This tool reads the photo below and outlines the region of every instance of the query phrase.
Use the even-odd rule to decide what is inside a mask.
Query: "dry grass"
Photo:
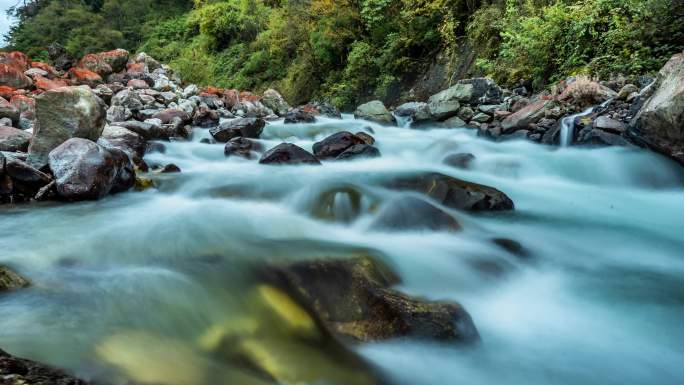
[[[576,77],[575,81],[571,83],[560,92],[560,90],[554,90],[554,94],[559,93],[558,99],[564,101],[569,102],[584,107],[595,105],[600,103],[606,99],[606,89],[600,85],[597,80],[585,75],[581,75]]]

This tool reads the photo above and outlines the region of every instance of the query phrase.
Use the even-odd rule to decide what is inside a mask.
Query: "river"
[[[74,204],[39,204],[0,209],[0,259],[34,282],[33,288],[0,296],[0,348],[15,354],[68,368],[85,377],[101,375],[114,369],[102,354],[102,342],[119,334],[157,336],[132,340],[145,346],[126,354],[132,361],[157,354],[169,373],[201,371],[204,361],[194,361],[173,346],[191,346],[212,325],[241,315],[245,306],[245,270],[256,261],[342,256],[361,250],[376,250],[404,279],[399,289],[413,295],[458,301],[469,311],[481,335],[481,343],[471,348],[408,340],[363,345],[354,348],[383,371],[389,383],[405,385],[484,384],[636,384],[684,384],[684,173],[675,163],[646,151],[621,148],[554,148],[523,141],[496,143],[478,138],[475,130],[411,129],[375,125],[346,116],[343,120],[319,119],[318,123],[287,125],[275,121],[266,126],[261,142],[267,148],[287,140],[310,150],[314,142],[340,130],[356,132],[372,126],[382,158],[309,166],[266,166],[254,161],[224,157],[223,145],[199,143],[209,132],[197,128],[191,141],[166,143],[167,152],[147,155],[148,163],[176,163],[184,172],[154,176],[159,189],[120,194],[100,201]],[[464,227],[461,232],[375,230],[370,226],[384,200],[400,193],[379,188],[375,181],[390,174],[435,171],[498,188],[510,196],[517,206],[514,212],[476,215],[450,211]],[[324,216],[315,208],[326,191],[350,186],[363,194],[360,212],[353,212],[344,196],[337,196]],[[447,154],[463,151],[477,156],[470,170],[455,169],[440,163]],[[520,241],[531,257],[522,260],[491,243],[498,236]]]

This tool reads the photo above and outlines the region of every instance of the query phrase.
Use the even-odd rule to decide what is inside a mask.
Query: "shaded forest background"
[[[537,90],[569,75],[586,74],[603,78],[640,75],[657,71],[672,54],[684,50],[684,0],[280,0],[34,0],[23,2],[9,11],[19,20],[8,35],[8,47],[28,52],[33,58],[47,60],[47,45],[58,41],[74,56],[121,47],[134,52],[144,51],[175,68],[189,82],[260,91],[268,87],[277,87],[293,104],[316,99],[326,99],[345,109],[370,99],[388,101],[411,98],[410,91],[437,68],[439,75],[454,73],[489,76],[506,85],[524,84]]]

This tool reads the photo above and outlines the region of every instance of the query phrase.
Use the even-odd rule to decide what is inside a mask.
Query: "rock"
[[[62,371],[43,364],[28,360],[14,357],[0,349],[0,380],[3,385],[88,385],[87,382],[76,378]]]
[[[125,128],[136,133],[141,136],[146,140],[159,139],[169,139],[168,132],[163,129],[160,121],[155,121],[154,123],[131,120],[132,121],[117,122],[116,126]]]
[[[143,109],[143,103],[139,95],[135,91],[128,89],[123,89],[117,93],[112,97],[111,102],[112,106],[122,106],[128,109],[133,112],[136,112]]]
[[[140,79],[132,79],[127,82],[127,87],[134,89],[146,89],[150,88],[149,84],[144,80]]]
[[[266,123],[262,118],[239,118],[233,120],[227,121],[219,125],[218,127],[210,129],[210,134],[219,142],[225,143],[234,138],[239,137],[251,138],[258,139],[263,131]]]
[[[30,78],[24,74],[25,69],[19,69],[9,64],[0,63],[0,86],[5,86],[17,89],[21,89],[28,88],[33,84]]]
[[[387,187],[399,190],[408,190],[423,193],[438,203],[450,208],[468,211],[492,211],[511,210],[515,207],[513,201],[502,192],[494,188],[465,181],[437,173],[426,173],[399,177],[383,184]]]
[[[108,148],[114,147],[120,149],[126,153],[132,158],[135,156],[141,157],[145,154],[146,146],[146,140],[140,135],[123,127],[117,126],[106,126],[98,142]]]
[[[403,196],[390,201],[385,205],[371,225],[372,228],[391,230],[412,230],[457,231],[461,229],[460,224],[450,215],[441,209],[422,199],[412,196]]]
[[[20,113],[19,109],[8,101],[1,97],[0,98],[0,118],[9,118],[12,122],[13,126],[18,125],[20,118]]]
[[[303,149],[293,144],[287,143],[282,143],[264,153],[259,162],[261,164],[278,164],[297,165],[304,164],[321,165],[320,161],[315,156]]]
[[[65,71],[72,67],[75,61],[67,52],[65,48],[60,43],[54,42],[47,47],[49,56],[53,64],[56,69],[61,71]]]
[[[354,114],[355,119],[362,119],[375,122],[382,124],[395,124],[396,120],[394,116],[390,113],[381,101],[376,100],[360,105],[356,110]]]
[[[491,116],[485,113],[482,112],[478,113],[471,119],[471,120],[477,123],[486,123],[490,121],[491,121]]]
[[[461,119],[466,122],[471,120],[475,114],[475,113],[471,107],[467,106],[463,106],[458,110],[457,117]]]
[[[136,63],[144,64],[149,71],[153,71],[161,67],[161,64],[156,60],[152,57],[144,52],[141,52],[134,56],[133,61]]]
[[[342,115],[340,110],[336,107],[326,102],[317,102],[310,103],[302,107],[304,111],[312,113],[315,115],[321,115],[325,116],[329,118],[338,119],[342,119]]]
[[[473,90],[472,85],[458,84],[429,97],[428,101],[429,109],[434,119],[439,120],[444,120],[458,114],[461,106],[461,102],[466,102],[471,99]]]
[[[468,153],[457,153],[455,154],[451,154],[443,159],[442,163],[456,168],[463,169],[469,169],[471,164],[475,159],[475,155]]]
[[[167,124],[171,123],[176,118],[180,119],[183,123],[187,123],[191,122],[191,118],[189,114],[181,109],[173,108],[169,108],[154,113],[150,118],[156,119],[160,119],[163,124]]]
[[[470,79],[464,79],[457,82],[462,85],[468,85],[472,86],[470,93],[470,100],[460,100],[463,102],[467,102],[472,105],[483,104],[496,104],[501,103],[503,93],[501,89],[492,79],[486,78],[474,78]]]
[[[365,144],[363,139],[347,131],[342,131],[329,136],[321,141],[314,144],[313,149],[314,155],[319,159],[326,159],[335,158],[351,147],[358,144]]]
[[[273,111],[277,115],[282,117],[286,115],[290,108],[289,104],[285,100],[279,92],[273,89],[267,89],[263,94],[261,100],[262,104]]]
[[[680,164],[684,165],[684,52],[672,57],[659,72],[658,79],[655,84],[655,92],[644,104],[630,124],[630,136],[637,138],[639,142],[677,160]]]
[[[370,145],[363,143],[365,144],[357,144],[352,146],[348,148],[338,156],[337,155],[336,160],[347,160],[359,158],[376,158],[381,156],[380,152],[377,148]]]
[[[202,104],[193,115],[193,120],[192,124],[195,126],[204,128],[217,127],[220,123],[220,117],[218,112],[209,108]]]
[[[432,115],[430,111],[429,107],[427,103],[419,102],[411,102],[400,105],[396,108],[394,112],[396,116],[410,118],[412,123],[418,123],[427,121],[432,119]]]
[[[41,168],[47,164],[49,152],[70,138],[82,138],[97,141],[103,131],[105,124],[106,112],[104,102],[89,89],[81,87],[65,87],[46,92],[36,98],[36,123],[34,133],[28,150],[29,154],[28,162],[36,168]]]
[[[632,84],[627,84],[621,88],[616,98],[618,100],[627,100],[628,97],[633,93],[637,93],[640,91],[638,87],[636,85]]]
[[[467,123],[457,116],[452,116],[454,117],[449,118],[444,121],[439,123],[438,126],[446,129],[461,128],[468,127]]]
[[[10,201],[24,201],[32,199],[42,187],[50,183],[51,179],[50,176],[38,170],[15,156],[5,156],[0,153],[0,195],[9,196]]]
[[[6,117],[2,117],[4,118],[0,118],[0,126],[12,127],[13,123],[11,119]]]
[[[158,171],[158,172],[163,174],[168,173],[179,173],[182,171],[181,170],[177,165],[173,164],[167,164],[159,170]]]
[[[261,151],[261,146],[257,143],[243,137],[236,137],[229,140],[226,144],[224,148],[224,153],[226,157],[237,156],[242,157],[248,159],[254,159],[253,151]]]
[[[545,111],[555,107],[557,102],[550,100],[541,100],[539,102],[529,105],[510,115],[502,122],[503,133],[510,133],[522,129],[527,129],[531,123],[536,123],[540,120],[545,117]]]
[[[577,144],[591,145],[604,146],[624,146],[629,147],[633,146],[631,143],[619,135],[614,134],[598,129],[590,129],[587,133],[579,135],[577,140]]]
[[[184,88],[182,94],[184,98],[189,98],[193,96],[198,95],[200,91],[198,86],[194,84],[191,84]]]
[[[627,127],[624,123],[610,118],[604,115],[605,116],[600,116],[594,120],[593,125],[594,128],[606,131],[614,132],[619,134],[625,132]]]
[[[32,68],[24,72],[25,75],[33,79],[34,76],[39,76],[44,77],[48,76],[48,72],[39,68]]]
[[[116,49],[114,50],[98,53],[97,56],[110,66],[113,72],[120,72],[126,69],[126,65],[129,59],[129,52],[123,49]]]
[[[307,112],[300,108],[296,108],[288,111],[285,115],[284,124],[310,123],[316,123],[316,118],[311,112]]]
[[[103,82],[102,77],[96,73],[86,69],[74,67],[68,70],[69,79],[73,85],[86,85],[92,88],[96,87]]]
[[[0,126],[0,151],[16,152],[19,151],[23,152],[27,151],[29,143],[32,135],[22,130],[11,127],[5,126]]]
[[[411,297],[390,288],[399,281],[391,270],[370,257],[362,257],[349,260],[330,259],[292,263],[281,267],[271,267],[263,273],[266,280],[298,300],[307,308],[311,309],[329,328],[339,335],[362,341],[377,341],[400,337],[409,337],[469,343],[479,341],[479,335],[468,313],[457,303],[433,302]]]
[[[102,77],[105,77],[113,72],[114,72],[112,68],[103,58],[96,54],[87,54],[81,59],[77,65],[79,67],[90,71],[96,73]]]
[[[135,171],[127,155],[120,150],[104,147],[87,139],[73,138],[68,140],[50,152],[49,157],[49,166],[56,180],[56,188],[60,197],[71,201],[99,199],[111,193],[123,192],[131,188],[135,183]]]
[[[517,140],[526,140],[528,139],[530,135],[530,131],[528,130],[519,130],[508,134],[502,135],[498,137],[499,142],[500,141]]]
[[[122,106],[116,106],[116,105],[108,108],[106,112],[106,121],[109,123],[113,123],[126,121],[130,119],[134,114],[128,109]]]
[[[364,132],[357,132],[355,135],[355,136],[363,141],[363,143],[370,145],[374,145],[375,143],[375,139],[370,135]]]
[[[26,287],[30,285],[29,281],[14,272],[8,268],[4,266],[0,265],[0,293],[7,291],[14,290]],[[3,375],[2,368],[2,355],[3,353],[0,349],[0,375]]]

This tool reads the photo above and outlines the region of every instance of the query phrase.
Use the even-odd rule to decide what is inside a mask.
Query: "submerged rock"
[[[254,159],[253,151],[261,151],[261,145],[249,139],[242,137],[236,137],[227,142],[224,148],[224,153],[226,157],[237,156],[242,157],[246,159]]]
[[[331,330],[340,335],[362,341],[374,341],[400,337],[411,337],[449,341],[472,342],[479,340],[478,333],[468,313],[458,303],[434,302],[410,297],[390,288],[400,280],[385,266],[370,257],[362,257],[353,259],[328,259],[293,263],[285,266],[272,266],[265,271],[264,276],[267,281],[280,288],[316,314]]]
[[[321,165],[320,161],[315,156],[303,149],[293,144],[287,143],[282,143],[264,153],[259,162],[262,164],[284,164],[293,165],[306,164]]]
[[[18,289],[29,286],[30,282],[26,279],[17,274],[8,268],[4,266],[0,265],[0,293],[6,291]],[[0,360],[1,358],[2,352],[0,349]],[[0,363],[0,374],[2,373]]]
[[[360,158],[376,158],[381,157],[381,152],[375,147],[364,143],[354,145],[348,148],[342,153],[336,157],[336,160],[348,160]]]
[[[468,153],[458,153],[454,154],[450,154],[443,159],[442,163],[457,168],[464,169],[468,169],[472,163],[475,159],[475,155]]]
[[[87,382],[74,377],[61,370],[29,360],[18,358],[0,350],[0,384],[7,385],[87,385]]]
[[[56,179],[56,188],[60,197],[69,200],[84,200],[99,199],[110,193],[115,193],[129,190],[135,183],[135,171],[128,157],[123,151],[112,148],[106,148],[86,139],[72,138],[49,153],[49,165]]]
[[[36,98],[36,127],[28,150],[29,154],[28,162],[36,168],[41,168],[47,164],[50,151],[71,138],[82,138],[94,141],[98,140],[105,126],[106,111],[104,102],[89,89],[82,87],[65,87],[45,92]]]
[[[373,228],[392,230],[436,230],[459,231],[461,227],[457,220],[443,210],[424,200],[413,196],[403,196],[390,201],[385,205],[372,224]]]
[[[382,124],[396,124],[396,120],[394,116],[390,113],[381,101],[376,100],[360,105],[356,110],[354,114],[355,119],[363,119],[375,122]]]
[[[422,193],[441,204],[454,209],[470,211],[490,211],[511,210],[515,207],[513,201],[504,193],[494,188],[487,186],[465,181],[439,173],[426,173],[412,176],[403,176],[385,183],[386,187],[402,190],[410,190]]]

